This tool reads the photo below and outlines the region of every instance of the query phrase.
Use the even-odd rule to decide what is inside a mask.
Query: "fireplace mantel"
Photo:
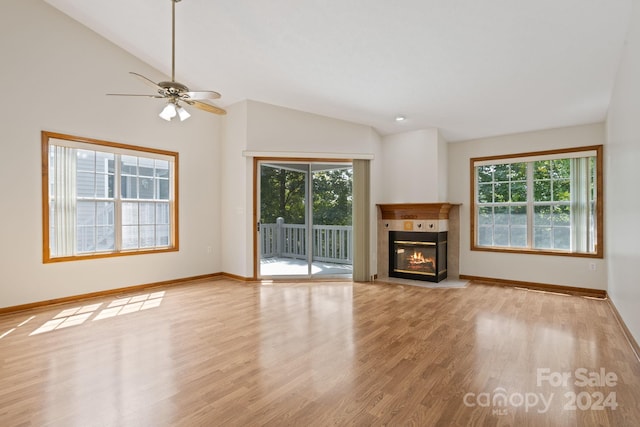
[[[401,220],[405,219],[430,220],[449,219],[449,212],[453,204],[444,202],[442,203],[413,203],[391,204],[378,204],[381,211],[381,219],[386,220]]]

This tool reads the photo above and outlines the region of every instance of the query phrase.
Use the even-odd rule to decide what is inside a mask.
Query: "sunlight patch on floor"
[[[135,296],[136,297],[118,299],[112,302],[93,319],[95,321],[144,310],[159,307],[166,292],[163,291],[153,293]]]
[[[165,290],[152,293],[117,299],[108,304],[106,308],[97,313],[103,303],[99,303],[65,309],[31,333],[30,336],[65,328],[80,325],[90,319],[92,315],[99,313],[92,319],[95,321],[149,309],[159,307],[165,294]],[[15,328],[1,335],[0,339],[12,332]],[[19,326],[27,322],[30,318]]]
[[[27,323],[36,317],[37,316],[31,316],[19,324],[15,327],[1,334],[0,335],[0,339],[1,339],[7,336],[13,332],[18,328],[25,325]]]

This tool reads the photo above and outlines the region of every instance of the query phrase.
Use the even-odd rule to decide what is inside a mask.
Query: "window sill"
[[[43,259],[43,264],[73,261],[77,261],[95,259],[117,257],[135,255],[154,254],[179,251],[177,246],[173,247],[158,249],[132,250],[118,252],[98,253],[84,255],[80,255],[60,257],[49,257],[47,254]]]
[[[562,256],[584,258],[603,258],[603,254],[601,252],[587,253],[571,252],[560,250],[541,249],[519,248],[497,247],[490,247],[471,245],[471,251],[491,252],[502,253],[538,255]]]

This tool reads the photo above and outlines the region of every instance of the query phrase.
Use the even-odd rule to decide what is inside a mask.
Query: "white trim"
[[[473,162],[474,167],[492,165],[518,163],[524,163],[536,161],[554,160],[578,158],[590,157],[594,157],[598,154],[596,150],[584,150],[582,151],[575,151],[562,153],[543,155],[526,156],[520,157],[516,156],[508,158],[493,159],[485,160],[478,160]]]
[[[374,154],[370,153],[330,153],[308,152],[271,151],[254,151],[245,150],[241,153],[245,157],[256,157],[293,158],[317,158],[322,159],[369,160],[374,159]]]
[[[143,146],[138,149],[134,148],[128,149],[119,147],[115,147],[111,145],[66,139],[61,139],[53,137],[48,137],[49,145],[92,151],[108,153],[138,157],[142,157],[173,162],[176,160],[176,156],[159,153],[152,151],[146,151]]]

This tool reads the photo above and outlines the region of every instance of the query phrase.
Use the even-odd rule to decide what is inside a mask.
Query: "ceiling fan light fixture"
[[[177,111],[175,103],[169,102],[164,108],[158,116],[165,120],[169,121],[177,115]]]
[[[177,109],[177,113],[181,121],[183,121],[187,119],[191,116],[186,109],[185,110],[182,106],[178,106]]]

